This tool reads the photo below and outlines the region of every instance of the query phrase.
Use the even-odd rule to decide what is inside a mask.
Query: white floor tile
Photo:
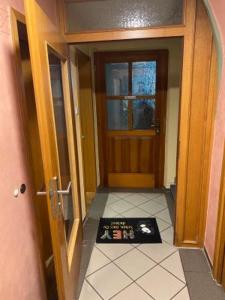
[[[164,210],[160,212],[155,214],[156,217],[158,217],[168,223],[172,225],[172,223],[169,211],[168,209],[164,209]]]
[[[137,207],[136,207],[134,208],[133,208],[129,210],[122,213],[123,216],[129,218],[129,217],[132,218],[140,218],[138,217],[142,218],[140,217],[146,218],[151,216],[148,213],[141,209]]]
[[[183,283],[172,275],[159,266],[157,266],[151,270],[146,274],[144,276],[137,280],[137,284],[138,284],[151,295],[154,299],[159,300],[168,300],[172,298],[177,292],[183,288],[185,284]]]
[[[91,255],[88,267],[86,274],[86,276],[87,276],[107,264],[110,263],[110,260],[99,250],[95,247],[94,247]]]
[[[158,226],[160,232],[161,232],[166,229],[172,226],[168,223],[156,217],[156,219]]]
[[[112,192],[114,193],[110,193],[110,195],[116,196],[122,199],[126,197],[132,193],[128,193],[124,192],[125,193],[121,192]]]
[[[124,200],[136,206],[137,206],[146,202],[148,202],[148,199],[141,194],[137,193],[133,193],[124,198]]]
[[[158,197],[151,200],[158,204],[164,207],[165,208],[169,207],[168,206],[167,201],[165,195],[162,195]]]
[[[118,214],[119,213],[110,208],[110,206],[106,206],[106,207],[103,213],[103,218],[109,218],[113,217],[112,218],[117,216]]]
[[[146,256],[136,249],[134,249],[121,257],[114,261],[117,266],[119,267],[134,280],[141,276],[156,265],[156,263],[154,262]]]
[[[118,197],[111,194],[110,193],[107,199],[106,206],[110,205],[117,202],[118,201],[122,199]]]
[[[142,195],[149,200],[155,199],[159,197],[165,195],[162,193],[141,193],[141,195]]]
[[[186,282],[184,274],[183,268],[180,257],[179,252],[177,251],[165,260],[160,264],[162,266],[173,274],[177,277],[184,282]]]
[[[174,297],[173,300],[190,300],[190,298],[187,287],[186,287]]]
[[[146,293],[138,286],[134,283],[133,284],[129,286],[125,289],[119,293],[119,294],[112,298],[114,300],[147,300],[154,299],[151,297]]]
[[[164,208],[164,206],[157,203],[153,201],[149,201],[141,205],[139,205],[139,208],[143,209],[148,213],[152,215],[154,215],[159,212],[163,210]]]
[[[109,258],[112,260],[114,260],[132,249],[133,249],[133,246],[129,244],[96,244],[96,247],[101,251]]]
[[[115,211],[119,213],[120,214],[134,207],[135,206],[123,200],[121,200],[109,206],[109,208],[110,208]]]
[[[173,245],[174,235],[174,231],[172,226],[162,232],[161,233],[161,238],[165,241],[172,245]]]
[[[99,296],[91,286],[85,281],[84,281],[81,292],[79,299],[80,300],[101,300],[101,296],[100,298]]]
[[[132,281],[128,276],[127,276],[117,267],[112,263],[111,263],[88,277],[88,282],[92,283],[91,284],[98,292],[104,299],[108,299],[113,296],[119,292],[124,288],[133,282]]]
[[[158,263],[160,262],[169,256],[176,251],[177,251],[177,248],[164,242],[165,243],[151,244],[143,244],[138,247],[138,249],[139,249],[153,260],[157,262]]]

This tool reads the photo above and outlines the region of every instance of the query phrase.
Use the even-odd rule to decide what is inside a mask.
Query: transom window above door
[[[150,129],[155,127],[156,119],[156,105],[157,83],[157,62],[153,59],[148,61],[136,61],[109,63],[105,63],[105,84],[107,103],[107,120],[108,130],[125,130]]]

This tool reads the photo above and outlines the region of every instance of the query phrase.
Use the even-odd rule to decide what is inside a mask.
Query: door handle
[[[156,134],[160,134],[160,124],[161,123],[157,122],[156,123],[151,125],[151,128],[154,129],[155,129]]]
[[[47,195],[47,193],[44,189],[43,191],[44,187],[44,184],[43,187],[38,191],[37,191],[36,195],[39,196],[43,196]]]
[[[35,194],[38,196],[42,196],[47,195],[47,192],[45,191],[39,191]]]
[[[72,182],[70,181],[68,185],[66,190],[57,190],[57,193],[60,195],[69,195],[70,193],[71,186]]]

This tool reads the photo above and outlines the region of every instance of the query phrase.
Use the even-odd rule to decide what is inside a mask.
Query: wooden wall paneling
[[[215,42],[213,38],[212,44],[211,61],[209,81],[208,90],[207,109],[206,116],[204,121],[205,129],[204,146],[204,150],[202,155],[204,158],[202,168],[202,174],[205,174],[202,178],[201,193],[202,196],[200,222],[199,228],[200,244],[203,245],[205,237],[206,217],[207,211],[209,186],[210,176],[211,158],[213,142],[213,133],[215,117],[217,96],[218,96],[218,71],[217,52]]]
[[[179,154],[178,158],[177,173],[177,194],[176,209],[175,232],[175,243],[177,246],[181,246],[184,238],[185,209],[186,203],[186,176],[188,151],[189,137],[189,126],[190,104],[191,98],[192,76],[193,59],[194,51],[194,36],[195,30],[196,8],[196,0],[192,0],[188,2],[188,6],[186,9],[186,14],[185,18],[186,30],[184,37],[183,63],[182,74],[182,87],[181,91],[180,112],[179,135],[178,146]]]
[[[76,33],[70,34],[66,33],[65,36],[66,41],[70,44],[77,43],[93,42],[106,41],[123,40],[142,39],[154,38],[175,37],[179,37],[184,36],[186,29],[185,25],[177,25],[175,26],[162,27],[154,28],[139,29],[123,30],[111,30],[98,32],[94,32]]]
[[[88,194],[93,193],[93,195],[96,191],[96,184],[97,180],[96,175],[95,149],[94,136],[94,116],[93,107],[92,90],[91,67],[91,62],[89,57],[77,49],[76,50],[76,57],[78,70],[79,82],[79,104],[81,123],[81,133],[83,158],[85,171],[85,189]]]
[[[213,114],[208,109],[210,103],[209,98],[210,94],[207,88],[210,82],[213,40],[211,26],[203,3],[199,0],[197,4],[195,30],[193,45],[194,45],[192,77],[194,79],[190,85],[191,96],[189,106],[189,112],[186,131],[187,135],[187,141],[186,149],[187,153],[186,160],[181,161],[181,155],[185,152],[180,152],[178,172],[178,188],[177,205],[176,244],[180,246],[191,246],[202,247],[204,239],[206,206],[207,202],[207,194],[202,187],[208,184],[208,173],[210,165],[210,150],[205,147],[209,142],[208,138],[211,136],[211,127],[207,128],[206,123],[208,117],[208,124],[211,124],[210,118]],[[180,129],[180,141],[183,137],[182,125],[184,116],[181,112]],[[186,169],[181,172],[181,164],[185,163]],[[185,144],[180,143],[180,151]],[[181,177],[184,181],[181,185]],[[206,159],[208,163],[204,165]]]

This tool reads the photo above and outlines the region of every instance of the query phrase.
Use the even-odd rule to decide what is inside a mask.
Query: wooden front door
[[[73,106],[70,95],[68,68],[68,50],[60,31],[56,25],[55,20],[51,20],[45,13],[35,0],[25,0],[26,18],[33,80],[39,132],[45,180],[45,186],[43,190],[37,191],[39,196],[45,194],[47,201],[56,277],[58,294],[60,300],[64,299],[69,300],[75,299],[75,294],[79,264],[81,232],[80,202],[79,195],[79,184],[77,168],[77,159],[75,135]]]
[[[165,130],[166,118],[166,100],[167,84],[168,50],[153,50],[155,51],[96,53],[95,57],[96,71],[96,89],[99,131],[100,161],[100,168],[102,184],[113,187],[150,188],[163,186]]]

